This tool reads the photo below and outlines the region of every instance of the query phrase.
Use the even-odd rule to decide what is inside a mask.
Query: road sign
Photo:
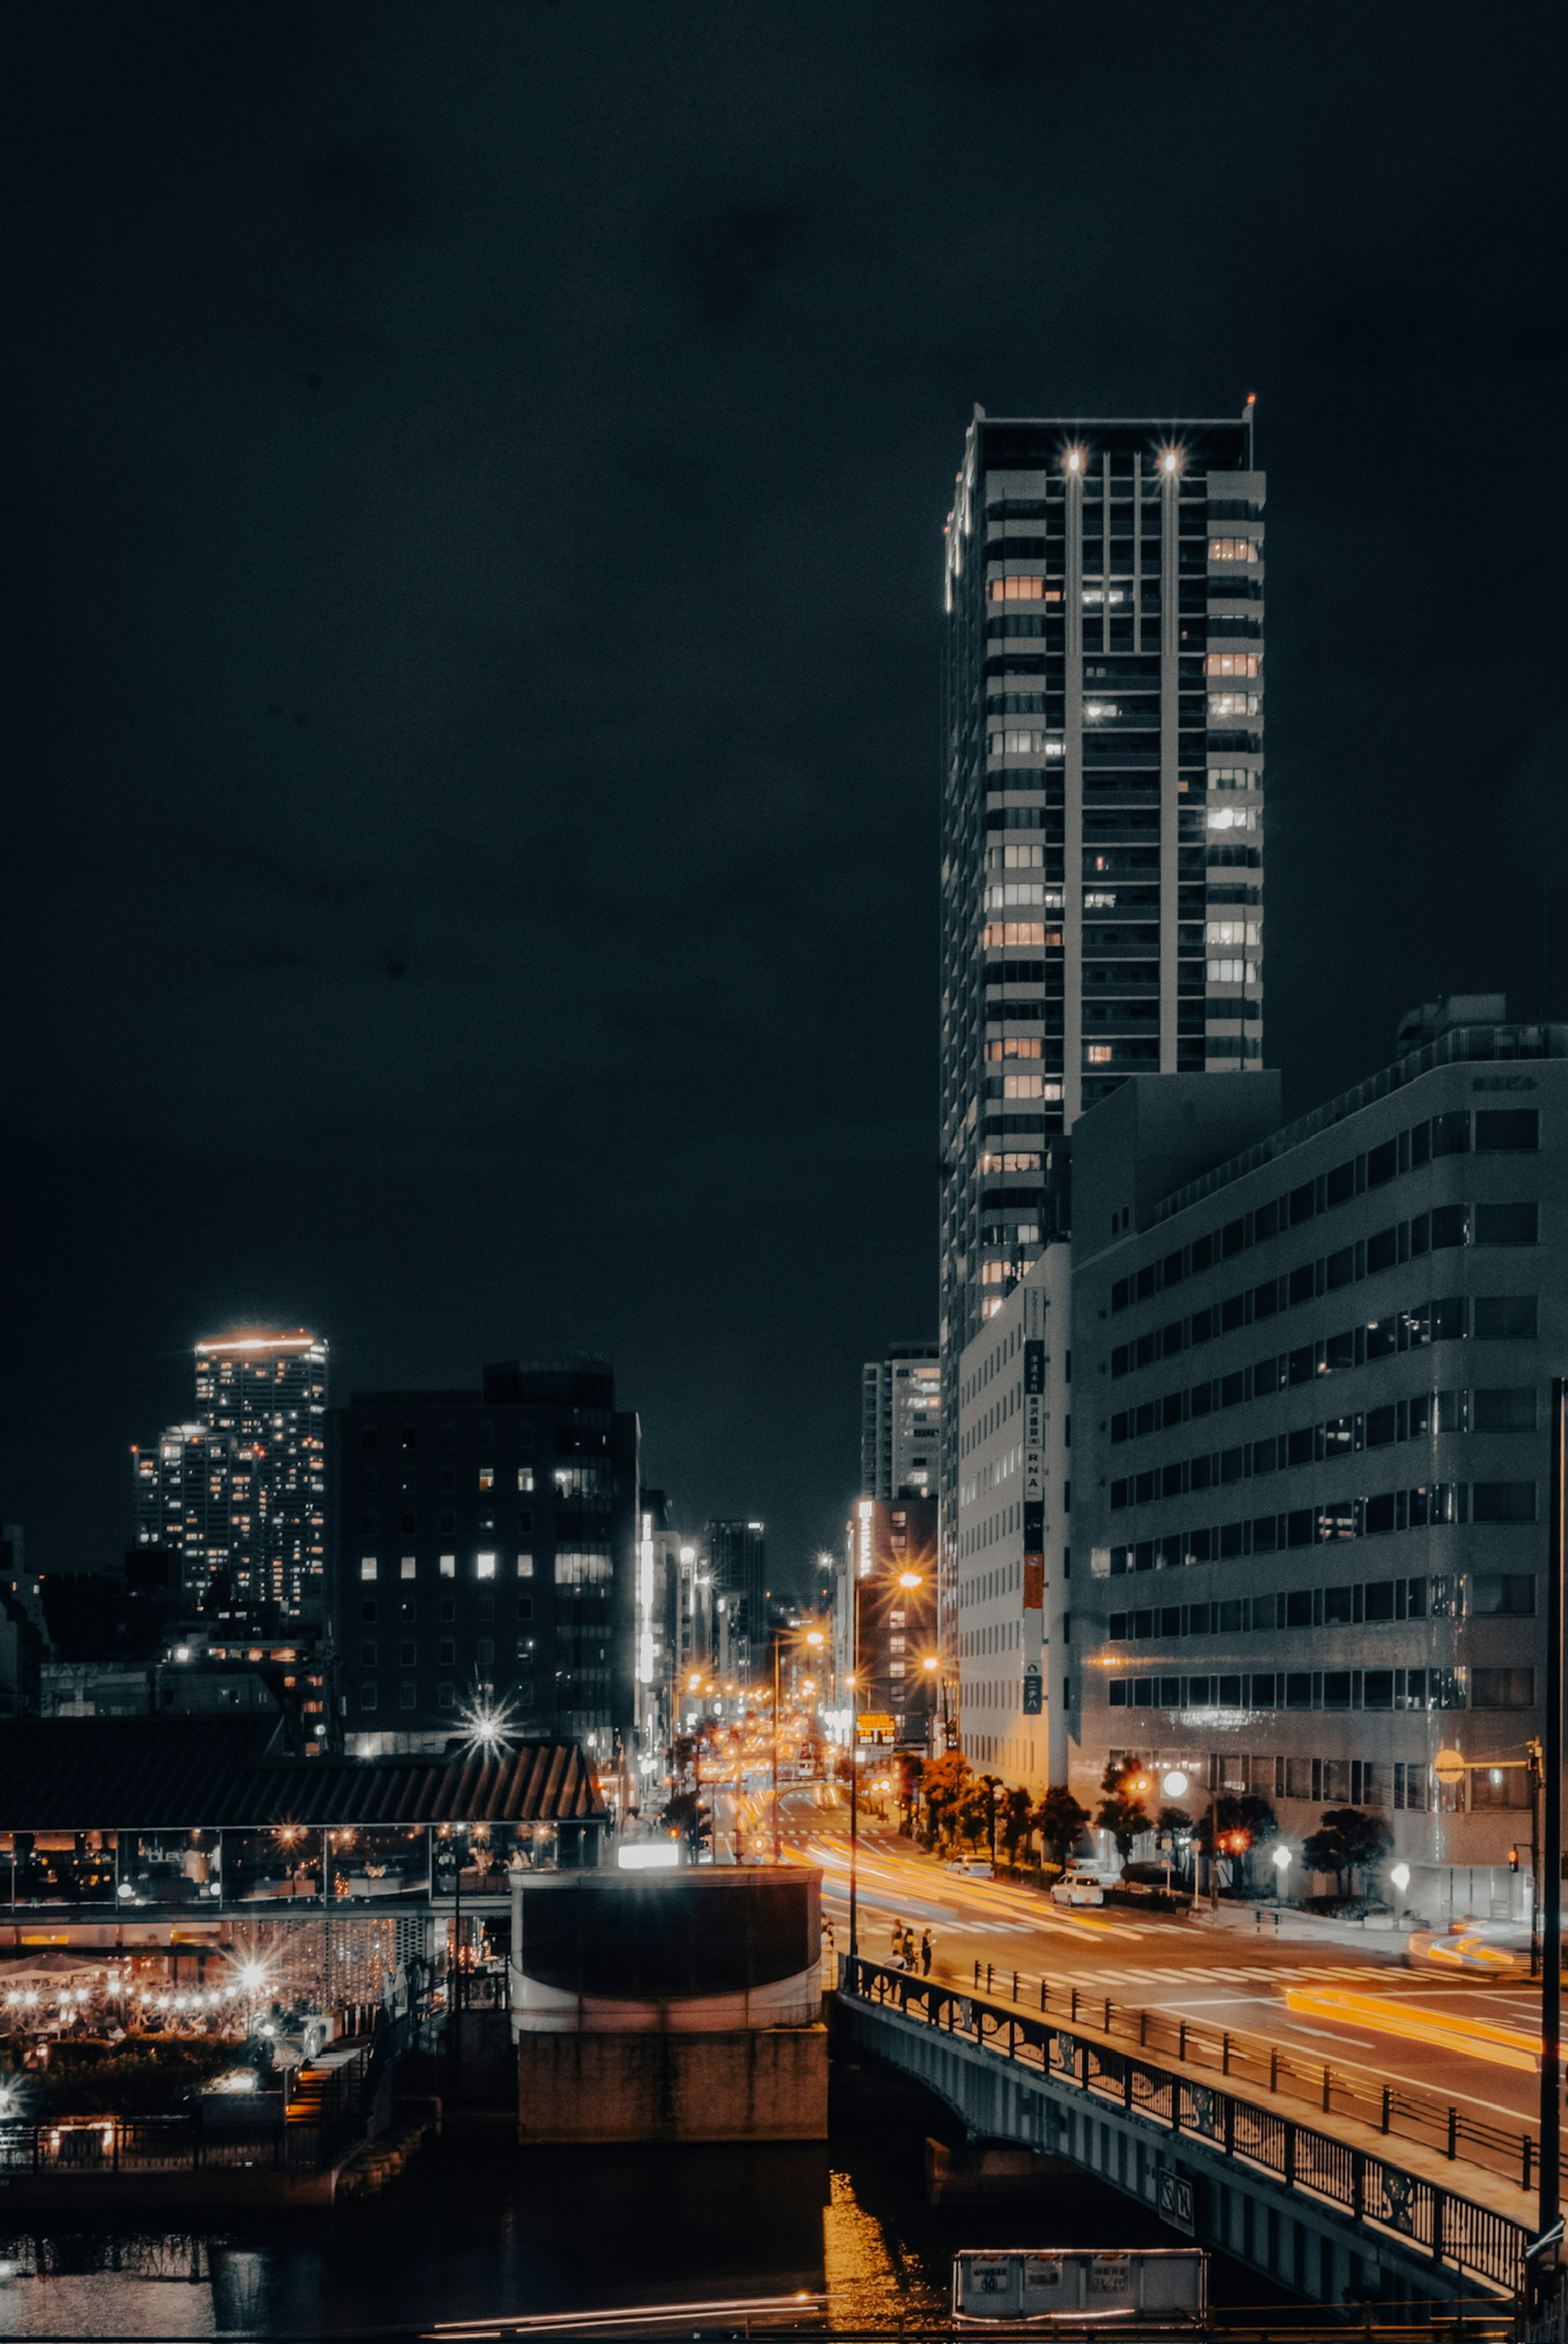
[[[1032,1663],[1024,1671],[1022,1713],[1026,1715],[1042,1715],[1042,1679],[1039,1668]]]
[[[868,1713],[861,1713],[855,1721],[858,1738],[871,1740],[883,1736],[891,1737],[895,1730],[895,1718],[890,1714]]]
[[[1467,1771],[1466,1763],[1457,1751],[1442,1749],[1433,1763],[1433,1773],[1439,1783],[1445,1785],[1453,1785],[1462,1781]]]

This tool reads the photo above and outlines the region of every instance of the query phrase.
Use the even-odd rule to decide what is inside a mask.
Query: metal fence
[[[1528,2229],[1501,2214],[1281,2112],[1265,2108],[1040,2016],[1005,2007],[859,1958],[845,1957],[840,1965],[840,1992],[981,2046],[1101,2105],[1114,2104],[1337,2207],[1424,2252],[1435,2263],[1517,2293],[1522,2286]]]
[[[188,2116],[133,2119],[73,2117],[36,2124],[13,2122],[0,2126],[0,2175],[7,2177],[198,2171],[221,2167],[257,2167],[315,2171],[321,2161],[321,2137],[316,2128],[279,2124],[217,2128]]]
[[[975,1962],[975,1989],[1067,2019],[1186,2064],[1310,2105],[1324,2114],[1351,2117],[1391,2137],[1411,2139],[1508,2177],[1528,2192],[1537,2179],[1539,2151],[1533,2131],[1487,2124],[1454,2105],[1385,2083],[1381,2088],[1320,2060],[1291,2056],[1274,2045],[1061,1985],[1025,1979],[1019,1971]]]

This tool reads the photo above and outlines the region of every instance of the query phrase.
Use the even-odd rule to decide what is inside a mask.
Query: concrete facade
[[[625,2142],[814,2141],[827,2137],[827,2033],[818,2024],[803,2027],[740,2030],[709,2035],[647,2034],[633,2036],[523,2034],[518,2042],[519,2142],[526,2146]]]
[[[953,1598],[944,1620],[947,1706],[960,1748],[977,1770],[996,1770],[1037,1794],[1067,1779],[1071,1551],[1069,1450],[1071,1422],[1070,1248],[1052,1243],[964,1351],[957,1364],[958,1485],[954,1541]]]
[[[1206,1171],[1196,1171],[1163,1076],[1137,1082],[1087,1117],[1074,1139],[1074,1320],[1078,1386],[1075,1542],[1073,1787],[1087,1803],[1108,1756],[1123,1751],[1191,1772],[1200,1788],[1259,1792],[1273,1803],[1288,1844],[1316,1828],[1324,1807],[1353,1804],[1383,1815],[1410,1882],[1384,1892],[1421,1917],[1522,1915],[1529,1892],[1529,1743],[1540,1731],[1548,1387],[1568,1354],[1568,1027],[1450,1026],[1367,1084]],[[1431,1765],[1445,1747],[1471,1763],[1465,1783],[1444,1789]]]

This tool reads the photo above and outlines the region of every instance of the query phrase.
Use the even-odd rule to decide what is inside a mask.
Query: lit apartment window
[[[1037,869],[1045,867],[1046,852],[1043,843],[1027,843],[996,845],[987,850],[986,869]]]
[[[1005,1075],[1003,1093],[1004,1098],[1037,1098],[1047,1101],[1059,1101],[1062,1096],[1062,1086],[1059,1080],[1032,1074]]]
[[[1261,707],[1260,695],[1242,692],[1209,693],[1208,704],[1209,722],[1212,723],[1256,714]]]
[[[534,1558],[531,1552],[520,1552],[517,1559],[517,1571],[520,1579],[531,1579],[534,1574]]]
[[[456,1559],[454,1554],[441,1554],[439,1559],[439,1574],[446,1578],[455,1578]]]
[[[495,1470],[493,1465],[482,1464],[478,1469],[478,1485],[481,1490],[490,1490],[495,1486]]]
[[[1099,910],[1115,908],[1117,898],[1115,892],[1086,892],[1083,899],[1085,910]]]
[[[1063,743],[1042,731],[1025,729],[1007,729],[991,732],[987,737],[987,750],[990,754],[1017,753],[1051,758],[1060,757],[1065,753]]]
[[[1257,968],[1255,963],[1239,959],[1224,958],[1209,960],[1207,965],[1208,982],[1220,984],[1231,983],[1251,985],[1257,982]]]
[[[1259,549],[1256,541],[1250,539],[1220,538],[1209,541],[1208,560],[1214,561],[1256,562],[1259,557]]]
[[[1120,714],[1119,703],[1104,701],[1085,701],[1083,707],[1083,714],[1086,722],[1099,722],[1116,718]]]
[[[404,1581],[413,1581],[417,1576],[417,1559],[413,1556],[405,1555],[400,1558],[400,1578]]]
[[[1211,946],[1257,946],[1261,924],[1235,920],[1209,921],[1206,925],[1206,943]]]
[[[1260,670],[1259,654],[1251,652],[1211,652],[1206,657],[1204,670],[1206,676],[1224,676],[1256,677]]]
[[[994,577],[988,581],[987,599],[993,601],[1060,601],[1059,588],[1047,589],[1046,578],[1037,575]]]
[[[1062,945],[1062,932],[1059,926],[1048,926],[1042,921],[1007,920],[986,922],[982,930],[982,945],[986,949],[1015,945],[1060,949]]]
[[[1008,1058],[1022,1059],[1038,1059],[1042,1056],[1044,1045],[1040,1038],[1022,1036],[1011,1036],[988,1042],[985,1045],[986,1060],[994,1061]]]
[[[1258,809],[1252,806],[1210,806],[1207,811],[1207,828],[1211,831],[1221,831],[1232,829],[1256,829],[1259,825]]]
[[[986,1286],[998,1285],[1007,1282],[1013,1274],[1009,1264],[1000,1261],[992,1261],[983,1264],[981,1274],[981,1283]]]
[[[520,1492],[531,1493],[534,1488],[534,1472],[531,1465],[520,1465],[517,1470],[517,1487]]]
[[[374,1581],[378,1575],[378,1561],[376,1556],[362,1556],[360,1561],[359,1575],[362,1581]]]
[[[1259,777],[1249,768],[1209,768],[1208,773],[1208,784],[1210,789],[1244,790],[1255,786]]]
[[[1090,1044],[1086,1048],[1086,1062],[1090,1065],[1103,1065],[1111,1063],[1113,1054],[1111,1046],[1105,1044]]]
[[[482,1580],[493,1579],[496,1574],[496,1555],[492,1552],[481,1552],[476,1555],[475,1571],[477,1578]]]

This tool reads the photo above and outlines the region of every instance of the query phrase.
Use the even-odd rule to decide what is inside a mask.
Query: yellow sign
[[[1440,1784],[1452,1785],[1462,1781],[1467,1771],[1466,1763],[1457,1751],[1442,1749],[1433,1763],[1433,1773]]]
[[[895,1728],[895,1720],[891,1714],[863,1713],[856,1719],[856,1731],[864,1738],[881,1733],[891,1733]]]

